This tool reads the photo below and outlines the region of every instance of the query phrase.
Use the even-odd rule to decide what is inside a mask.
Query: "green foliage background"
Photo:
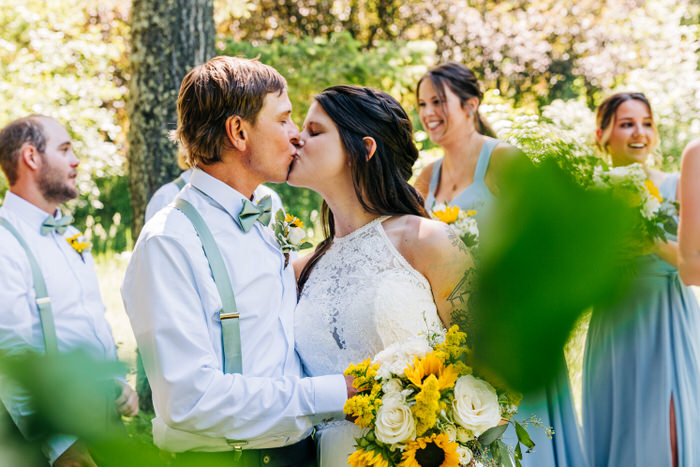
[[[296,122],[299,126],[313,95],[330,85],[344,83],[368,85],[391,92],[415,117],[414,84],[430,65],[447,60],[460,60],[475,70],[487,92],[482,110],[502,138],[518,143],[528,128],[549,124],[548,134],[570,138],[581,148],[589,147],[593,124],[592,108],[605,96],[617,90],[643,90],[650,98],[660,126],[661,144],[655,162],[660,167],[677,170],[680,151],[689,140],[700,135],[700,71],[698,67],[700,5],[691,0],[644,0],[629,4],[584,0],[574,5],[563,0],[437,0],[431,3],[414,0],[340,0],[332,3],[317,1],[215,0],[215,17],[219,36],[217,53],[255,57],[279,69],[287,78]],[[128,63],[129,0],[111,0],[62,2],[58,0],[3,0],[0,17],[0,126],[27,113],[43,113],[56,117],[67,126],[81,159],[80,198],[68,206],[99,252],[129,250],[131,217],[125,173]],[[289,209],[313,227],[320,198],[306,190],[276,185]],[[422,131],[416,117],[416,139],[424,154],[416,168],[439,155]],[[0,175],[0,196],[8,187]]]

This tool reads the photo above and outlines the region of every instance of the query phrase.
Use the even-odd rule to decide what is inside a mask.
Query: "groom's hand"
[[[353,397],[357,394],[357,391],[353,384],[354,377],[345,375],[346,386],[347,390],[347,398],[349,399]]]

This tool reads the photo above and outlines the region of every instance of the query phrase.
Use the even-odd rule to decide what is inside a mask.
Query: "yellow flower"
[[[74,250],[80,254],[87,250],[91,247],[91,243],[86,241],[80,241],[83,235],[81,232],[79,232],[73,236],[65,238]]]
[[[380,452],[366,451],[363,449],[359,449],[348,457],[348,464],[352,467],[368,467],[372,466],[385,467],[389,467],[389,462]]]
[[[382,403],[381,399],[378,396],[379,391],[374,391],[370,394],[359,394],[354,396],[346,401],[343,408],[344,413],[354,418],[354,423],[362,428],[371,427],[376,417],[377,412]]]
[[[409,443],[402,455],[402,461],[399,467],[421,467],[421,461],[425,464],[429,462],[435,465],[441,458],[442,460],[440,467],[459,467],[459,456],[457,452],[457,443],[449,441],[449,437],[445,432],[438,434],[433,434],[429,437],[419,438]]]
[[[285,222],[291,225],[292,226],[303,228],[304,227],[303,222],[298,218],[292,215],[287,213],[285,216]]]
[[[650,195],[651,196],[655,198],[661,203],[664,199],[662,198],[659,190],[654,183],[650,180],[645,180],[645,186]]]
[[[416,420],[416,434],[421,435],[434,426],[437,420],[437,416],[441,409],[440,400],[440,391],[438,385],[438,381],[435,375],[429,375],[425,380],[422,389],[416,396],[415,404],[411,409]]]
[[[453,325],[446,334],[445,340],[440,344],[436,346],[435,352],[436,356],[445,362],[450,362],[458,367],[460,374],[469,374],[463,372],[468,368],[464,362],[468,358],[469,349],[466,343],[466,334],[460,331],[458,325]]]
[[[458,369],[452,365],[445,367],[444,362],[435,352],[430,352],[421,359],[417,357],[414,358],[414,363],[406,368],[405,373],[406,377],[414,384],[421,389],[428,376],[432,375],[436,377],[439,389],[442,390],[453,387],[459,375]]]
[[[371,390],[375,386],[377,373],[379,366],[378,364],[372,365],[369,358],[358,364],[350,364],[343,374],[354,377],[353,382],[353,386],[359,391]]]
[[[439,220],[445,223],[450,224],[455,222],[458,218],[460,212],[460,208],[456,206],[446,206],[444,209],[435,211],[433,213]]]
[[[469,217],[473,216],[477,214],[477,210],[468,210],[466,214],[467,214],[468,218]]]

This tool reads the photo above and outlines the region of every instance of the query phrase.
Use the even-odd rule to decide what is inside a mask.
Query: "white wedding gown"
[[[341,238],[335,238],[332,245],[314,267],[300,297],[295,316],[295,330],[296,348],[308,375],[313,376],[342,373],[350,363],[358,363],[374,355],[393,343],[406,340],[430,329],[436,330],[442,327],[432,295],[430,285],[424,276],[413,268],[393,245],[383,229],[382,222],[388,217],[381,217]],[[347,459],[354,450],[355,438],[361,435],[360,429],[348,421],[334,421],[317,427],[316,439],[319,465],[323,467],[347,466]]]

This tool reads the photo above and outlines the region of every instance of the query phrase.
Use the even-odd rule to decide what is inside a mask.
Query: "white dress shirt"
[[[92,257],[89,252],[77,253],[65,239],[79,232],[70,226],[63,235],[52,232],[46,235],[41,235],[41,225],[48,216],[46,212],[11,192],[7,192],[4,203],[0,208],[0,216],[10,222],[28,244],[40,267],[50,296],[59,353],[80,349],[97,358],[116,360],[117,354],[110,327],[107,321]],[[44,340],[37,307],[31,267],[25,251],[13,235],[5,228],[0,226],[0,275],[2,282],[0,289],[0,348],[14,353],[29,349],[44,353]],[[2,400],[9,413],[20,429],[24,432],[27,416],[31,414],[27,397],[4,384],[2,395]],[[76,440],[71,437],[58,437],[49,443],[47,455],[51,463]]]
[[[151,218],[161,209],[168,205],[175,197],[179,193],[180,189],[174,181],[162,185],[153,195],[149,201],[146,208],[145,219],[146,223]],[[278,194],[270,188],[264,185],[261,185],[256,188],[254,195],[254,199],[259,199],[266,195],[270,195],[272,200],[272,208],[273,218],[276,211],[283,208],[282,202]],[[192,168],[181,173],[180,177],[187,183],[191,177]]]
[[[122,294],[152,389],[156,417],[153,421],[154,442],[161,448],[172,451],[196,450],[211,451],[232,449],[233,440],[244,440],[243,449],[277,447],[297,442],[308,436],[313,425],[326,418],[341,417],[347,393],[343,375],[303,378],[301,365],[294,348],[293,321],[297,295],[292,266],[284,268],[284,258],[270,228],[257,223],[245,234],[236,222],[245,197],[226,184],[195,168],[189,183],[177,196],[192,204],[203,217],[216,240],[231,279],[240,319],[243,374],[223,373],[222,342],[219,314],[222,304],[200,241],[187,217],[171,206],[162,209],[146,224],[135,246],[122,288]]]

